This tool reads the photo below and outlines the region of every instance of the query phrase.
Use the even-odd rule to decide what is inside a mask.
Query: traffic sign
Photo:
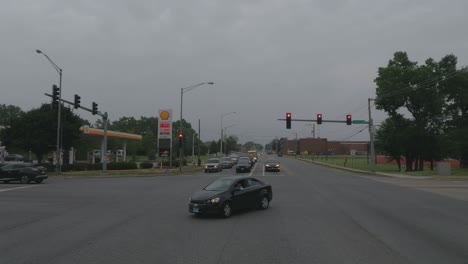
[[[352,123],[355,124],[368,124],[368,122],[364,120],[353,120]]]

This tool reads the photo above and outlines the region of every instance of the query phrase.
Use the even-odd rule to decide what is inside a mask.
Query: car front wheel
[[[35,179],[35,181],[38,185],[39,184],[43,182],[43,179]]]
[[[21,183],[23,184],[27,184],[31,181],[30,180],[29,176],[25,175],[22,175],[20,179]]]
[[[222,210],[222,215],[225,219],[226,218],[230,217],[232,212],[231,205],[229,202],[227,202],[223,205]]]
[[[261,199],[259,204],[259,208],[263,210],[267,209],[269,206],[269,200],[267,196],[268,195],[264,195]]]

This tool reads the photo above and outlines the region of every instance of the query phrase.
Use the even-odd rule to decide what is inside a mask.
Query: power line
[[[463,73],[463,70],[456,70],[456,69],[446,73],[442,74],[428,79],[415,84],[409,85],[396,90],[385,93],[379,96],[378,95],[379,99],[396,96],[399,95],[410,92],[412,90],[407,90],[410,89],[414,87],[420,89],[425,88],[440,81],[446,80],[455,76],[459,74]]]
[[[366,126],[364,127],[360,130],[352,135],[340,141],[347,141],[349,139],[362,132],[370,126]]]

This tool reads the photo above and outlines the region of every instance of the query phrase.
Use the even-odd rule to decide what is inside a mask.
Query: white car
[[[210,159],[206,161],[205,166],[205,172],[207,173],[213,171],[222,171],[222,169],[220,159]]]

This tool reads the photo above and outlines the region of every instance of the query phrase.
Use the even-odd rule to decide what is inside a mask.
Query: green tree
[[[451,72],[455,71],[457,60],[455,56],[451,55],[447,55],[438,62],[430,58],[426,60],[424,65],[418,65],[417,62],[410,61],[405,52],[396,52],[386,67],[379,68],[378,72],[378,76],[375,80],[377,87],[376,107],[387,112],[394,122],[398,122],[400,111],[408,111],[411,115],[407,118],[411,123],[411,133],[406,134],[406,138],[412,137],[412,141],[408,139],[405,152],[407,171],[413,170],[413,161],[416,169],[422,170],[424,160],[433,161],[439,159],[442,155],[440,147],[441,138],[444,121],[444,108],[446,104],[445,96],[443,85],[446,79],[444,76]]]
[[[238,138],[235,136],[230,136],[226,138],[225,137],[224,145],[223,143],[224,153],[227,155],[232,152],[234,151],[238,151],[240,150],[238,146]]]
[[[391,160],[395,160],[397,163],[399,172],[401,169],[401,157],[405,150],[405,137],[406,129],[411,126],[410,121],[406,119],[401,115],[396,115],[391,118],[387,118],[381,125],[376,134],[376,149],[385,153]]]
[[[214,141],[211,141],[209,148],[209,154],[216,154],[219,150],[220,145],[216,141],[212,140]]]
[[[26,151],[31,150],[37,157],[39,161],[43,161],[43,156],[48,152],[56,149],[57,117],[57,108],[51,108],[50,104],[43,104],[40,108],[32,109],[11,123],[10,127],[5,130],[4,137],[4,144],[8,147],[15,147],[20,148]],[[80,136],[79,128],[83,125],[83,121],[68,108],[62,107],[62,145],[63,149],[68,149],[74,145],[79,140]]]
[[[24,113],[21,108],[13,105],[9,105],[1,104],[0,107],[0,126],[8,126],[13,122],[21,117]]]
[[[444,112],[447,119],[446,127],[445,128],[448,138],[447,137],[449,147],[447,151],[448,151],[451,157],[459,160],[461,167],[468,168],[468,91],[468,68],[462,68],[457,73],[457,75],[447,80],[444,87],[447,95],[447,106]]]

